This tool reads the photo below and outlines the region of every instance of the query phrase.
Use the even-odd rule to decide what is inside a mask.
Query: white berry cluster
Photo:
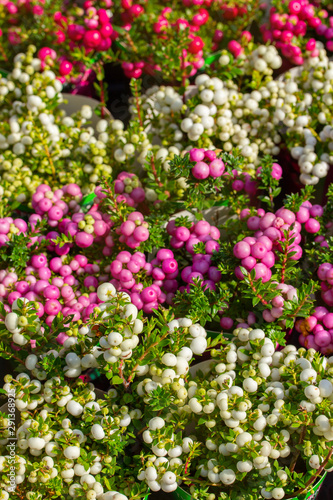
[[[324,48],[320,48],[318,57],[308,58],[301,69],[288,73],[284,76],[286,88],[294,99],[285,117],[281,117],[283,122],[287,127],[286,136],[286,142],[290,150],[292,157],[298,161],[301,173],[300,179],[303,184],[316,185],[320,179],[326,176],[333,160],[333,131],[331,120],[333,105],[332,91],[333,79],[333,63],[329,59]]]
[[[21,299],[16,299],[11,306],[11,312],[7,313],[5,317],[4,324],[10,336],[8,336],[8,340],[13,342],[17,346],[24,346],[30,341],[30,335],[26,333],[29,326],[29,319],[32,318],[34,326],[34,331],[36,335],[42,335],[40,320],[35,313],[32,302],[25,298]]]
[[[167,424],[163,418],[159,417],[154,417],[149,421],[147,430],[143,434],[144,441],[149,445],[151,444],[151,449],[154,455],[148,458],[145,469],[140,472],[138,479],[146,482],[150,490],[156,492],[162,490],[169,493],[177,489],[177,476],[172,470],[182,465],[182,461],[178,458],[182,455],[185,450],[190,451],[189,445],[186,449],[186,440],[181,447],[177,442],[177,437],[173,434],[169,436],[166,435],[169,429],[166,429]],[[166,450],[165,445],[169,441],[168,437],[173,441],[172,446]]]
[[[271,45],[267,46],[263,45],[259,45],[256,49],[249,53],[248,57],[244,60],[244,69],[246,74],[248,74],[254,70],[259,73],[265,75],[271,76],[273,74],[273,70],[279,69],[282,65],[282,60],[275,46]]]
[[[218,62],[220,64],[210,72],[215,76],[219,76],[222,71],[228,71],[232,72],[233,68],[237,68],[239,76],[244,79],[250,78],[258,80],[258,75],[260,79],[272,76],[274,70],[279,69],[282,65],[282,60],[275,46],[271,45],[267,46],[263,45],[253,46],[251,43],[250,46],[245,47],[245,50],[235,59],[228,50],[223,50]]]
[[[178,458],[181,452],[189,452],[192,441],[175,434],[168,422],[168,416],[176,415],[189,398],[185,382],[192,359],[206,350],[208,343],[205,329],[187,318],[171,319],[167,311],[158,327],[152,319],[144,330],[136,308],[131,304],[127,295],[116,291],[111,283],[103,283],[97,290],[98,297],[102,302],[86,324],[78,328],[78,335],[69,337],[62,346],[55,346],[44,355],[29,354],[25,359],[25,367],[28,373],[21,373],[14,379],[7,375],[4,389],[8,394],[15,390],[15,405],[20,414],[20,424],[17,429],[18,449],[22,450],[26,464],[21,465],[15,479],[30,500],[39,500],[37,486],[41,481],[49,492],[61,487],[71,497],[92,500],[125,500],[131,497],[135,487],[144,493],[149,489],[171,491],[177,488],[175,471],[184,463]],[[131,481],[137,476],[143,477],[141,459],[128,468],[132,477],[119,480],[114,472],[115,457],[126,452],[133,430],[141,428],[142,438],[148,447],[143,463],[158,470],[155,482],[149,474],[134,486]],[[105,400],[99,400],[92,384],[86,384],[77,377],[87,369],[96,366],[112,379],[113,386]],[[10,463],[6,454],[0,468],[0,485],[4,498],[10,486],[6,479]],[[162,411],[154,410],[155,391],[163,388],[163,395],[171,402]],[[9,419],[0,419],[0,449],[8,444]],[[170,449],[169,440],[182,440],[181,449],[177,443]],[[21,318],[25,303],[16,315],[15,308],[12,313]],[[142,425],[132,427],[133,420],[142,421]],[[132,383],[132,397],[125,393]],[[54,365],[50,375],[48,366],[52,361]],[[21,452],[17,451],[16,461],[20,460]],[[103,467],[110,472],[100,474]],[[139,343],[139,333],[145,336]],[[8,326],[18,328],[17,322]],[[10,315],[5,324],[13,321]],[[121,383],[120,391],[115,387]],[[142,410],[142,401],[146,404]]]
[[[117,292],[111,283],[102,283],[97,290],[97,297],[102,301],[84,325],[74,325],[61,346],[57,343],[56,336],[50,340],[42,353],[37,347],[34,353],[27,354],[24,350],[17,352],[30,374],[39,380],[46,380],[47,372],[42,368],[46,357],[52,362],[56,359],[65,377],[75,379],[88,369],[97,368],[106,374],[111,373],[118,376],[120,369],[125,380],[142,377],[136,389],[138,395],[148,400],[150,392],[157,388],[175,383],[173,389],[176,399],[182,401],[186,396],[182,388],[192,360],[195,355],[201,355],[207,348],[206,330],[198,324],[193,324],[189,318],[173,319],[166,324],[164,335],[166,342],[163,351],[157,350],[153,361],[137,363],[138,358],[144,360],[146,356],[145,351],[149,352],[152,346],[158,345],[161,334],[155,326],[149,335],[149,325],[144,330],[144,323],[138,316],[138,310],[131,302],[129,296],[123,292]],[[13,303],[12,311],[6,315],[4,324],[12,337],[8,340],[19,346],[24,346],[32,340],[39,343],[43,341],[44,331],[33,307],[33,302],[26,301],[22,306],[20,299]]]
[[[46,497],[38,493],[45,486],[48,491],[54,491],[69,498],[80,498],[90,500],[127,500],[128,496],[118,492],[116,477],[112,478],[112,469],[106,487],[104,475],[100,475],[102,469],[110,467],[119,454],[123,452],[121,433],[130,425],[132,420],[141,419],[141,411],[111,404],[115,392],[111,390],[105,400],[98,400],[92,384],[86,385],[78,383],[67,385],[59,377],[53,377],[42,384],[39,380],[30,379],[27,374],[21,373],[14,379],[7,375],[4,390],[9,393],[14,390],[16,394],[16,407],[20,414],[20,422],[16,430],[17,443],[15,459],[16,474],[15,481],[27,499],[40,500]],[[0,447],[1,451],[0,464],[0,490],[1,498],[9,498],[10,487],[8,472],[12,462],[7,447],[9,432],[5,429],[1,434]],[[1,423],[3,428],[9,427],[9,420],[3,419]],[[116,489],[110,491],[110,485]],[[98,474],[100,479],[95,479]]]
[[[93,112],[90,106],[84,105],[78,113],[68,116],[57,107],[63,100],[61,92],[62,86],[53,71],[41,68],[41,61],[34,56],[35,48],[31,46],[26,54],[19,54],[15,57],[13,69],[6,78],[0,78],[0,199],[4,200],[13,198],[21,202],[28,201],[42,179],[60,187],[64,184],[77,182],[86,194],[93,191],[101,177],[112,173],[106,149],[109,137],[105,131],[108,125],[106,120],[100,120],[97,124],[97,138],[93,127],[87,126]]]
[[[137,316],[139,311],[130,301],[130,297],[125,293],[117,293],[112,283],[103,283],[98,287],[97,292],[98,297],[102,302],[96,312],[100,315],[100,319],[97,323],[92,313],[90,321],[84,325],[72,327],[72,334],[64,341],[63,346],[58,345],[55,338],[51,339],[47,352],[40,355],[37,349],[35,354],[29,354],[25,359],[25,366],[35,376],[42,380],[46,373],[40,369],[40,362],[44,356],[59,357],[63,360],[63,370],[66,377],[73,378],[80,376],[82,372],[88,369],[117,363],[119,361],[131,358],[133,351],[139,343],[139,335],[143,330],[143,323]],[[35,312],[33,302],[26,299],[18,299],[12,305],[12,311],[6,314],[4,324],[10,335],[8,341],[20,346],[28,344],[32,340],[40,342],[43,338],[44,330]],[[98,337],[98,331],[92,327],[102,322],[106,327],[109,323],[104,336]],[[115,322],[113,318],[116,312],[119,316],[119,321]]]
[[[145,162],[147,154],[152,146],[145,130],[141,127],[128,127],[125,131],[123,122],[119,120],[111,120],[106,131],[104,133],[107,138],[107,152],[109,157],[114,161],[116,166],[125,165],[128,170],[128,165],[132,163],[134,169],[140,171]]]
[[[162,146],[171,144],[181,150],[190,146],[211,149],[218,147],[227,152],[237,147],[245,158],[245,168],[250,171],[260,163],[260,158],[267,153],[275,155],[279,152],[280,134],[275,131],[275,126],[271,123],[270,100],[274,97],[276,84],[271,88],[269,81],[257,90],[250,92],[241,92],[232,81],[223,82],[221,79],[203,74],[196,78],[195,85],[184,97],[171,87],[154,87],[142,96],[142,106],[147,112],[147,125],[149,131]]]
[[[229,486],[241,493],[246,492],[247,485],[256,483],[263,498],[278,500],[293,492],[295,486],[286,471],[292,462],[296,445],[301,441],[303,445],[300,455],[308,464],[313,473],[320,472],[325,465],[329,449],[324,443],[333,441],[332,411],[333,391],[332,374],[333,358],[326,359],[313,350],[297,349],[290,345],[276,352],[274,344],[260,328],[254,330],[241,328],[234,331],[232,340],[221,349],[213,352],[213,360],[200,370],[195,371],[191,379],[182,389],[184,397],[176,414],[188,419],[188,433],[177,429],[172,411],[164,418],[152,418],[143,436],[152,453],[138,477],[146,482],[153,491],[172,491],[180,481],[190,477],[188,470],[188,455],[198,446],[201,450],[199,459],[191,458],[191,473],[198,471],[204,484],[219,485],[227,492]]]
[[[169,343],[170,352],[166,346],[162,355],[152,363],[139,366],[137,370],[137,374],[146,378],[138,384],[137,389],[138,394],[144,397],[145,402],[149,402],[149,394],[159,387],[167,388],[170,385],[177,398],[177,404],[182,404],[185,400],[187,396],[187,392],[184,388],[185,383],[184,380],[189,370],[190,363],[193,359],[194,355],[199,355],[203,354],[207,347],[206,331],[200,324],[193,324],[189,318],[182,318],[169,322],[167,331],[171,339]],[[173,346],[175,340],[177,340],[178,347],[176,350]]]

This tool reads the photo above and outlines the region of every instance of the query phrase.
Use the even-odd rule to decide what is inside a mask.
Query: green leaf
[[[117,385],[123,384],[123,382],[122,378],[117,375],[116,375],[112,377],[112,384]]]

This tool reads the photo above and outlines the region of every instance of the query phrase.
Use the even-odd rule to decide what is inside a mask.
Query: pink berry
[[[317,220],[313,218],[309,218],[305,223],[305,227],[306,231],[313,234],[319,231],[320,229],[320,224]]]
[[[75,241],[77,245],[78,246],[82,248],[86,248],[92,245],[94,240],[93,235],[89,234],[85,232],[81,232],[77,233]]]
[[[251,254],[254,258],[258,259],[262,259],[266,254],[267,252],[267,248],[264,244],[260,242],[256,242],[251,248]]]
[[[206,179],[210,174],[210,170],[208,165],[207,164],[207,163],[200,161],[201,162],[197,162],[192,169],[192,173],[195,178],[201,180]]]
[[[324,211],[322,206],[320,205],[313,205],[309,210],[311,217],[320,217],[322,216]]]
[[[251,254],[251,248],[249,244],[243,241],[236,243],[233,250],[234,256],[239,259],[243,259],[247,257]]]
[[[162,265],[162,269],[164,273],[169,274],[173,273],[178,270],[178,264],[176,260],[172,258],[168,259],[163,260]]]
[[[188,228],[181,226],[182,227],[177,227],[174,232],[174,236],[179,240],[184,242],[188,240],[190,236],[190,232]]]
[[[142,242],[146,241],[149,237],[149,233],[148,229],[142,226],[139,226],[134,230],[133,235],[134,239],[138,241],[138,242]]]
[[[197,149],[195,148],[191,150],[189,154],[190,158],[191,161],[200,162],[204,159],[205,155],[204,150],[202,149]]]

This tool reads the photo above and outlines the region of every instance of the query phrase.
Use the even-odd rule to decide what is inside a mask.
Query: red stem
[[[8,63],[8,58],[3,47],[1,43],[0,44],[0,52],[2,56],[6,63],[7,61]]]
[[[151,159],[151,162],[152,172],[154,176],[155,180],[159,187],[163,187],[163,184],[158,177],[158,176],[155,164],[154,157],[152,155]]]
[[[252,278],[251,277],[249,273],[248,277],[250,284],[250,286],[252,290],[256,296],[257,297],[258,297],[263,305],[268,305],[268,302],[259,294],[258,294],[253,282]]]
[[[141,127],[143,128],[143,124],[142,120],[140,107],[139,102],[139,97],[137,88],[137,84],[135,82],[135,99],[136,107],[138,115],[139,122]]]
[[[285,248],[282,264],[281,275],[281,283],[284,284],[285,280],[286,265],[288,258],[288,253],[289,245],[288,242]]]

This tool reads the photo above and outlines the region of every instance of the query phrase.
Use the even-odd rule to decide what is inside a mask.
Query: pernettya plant
[[[193,375],[182,390],[184,394],[182,402],[176,410],[165,410],[159,419],[154,419],[143,436],[146,443],[150,444],[153,453],[145,463],[138,478],[147,483],[153,491],[173,489],[170,484],[182,482],[182,487],[189,488],[192,498],[244,500],[292,498],[309,490],[324,471],[332,468],[333,439],[332,412],[333,391],[332,376],[333,357],[328,359],[313,350],[297,349],[290,345],[277,352],[273,343],[261,329],[234,329],[232,341],[222,347],[211,351],[212,360]]]
[[[41,182],[51,184],[53,188],[59,188],[68,183],[78,183],[84,190],[85,194],[93,192],[99,180],[104,176],[108,176],[113,172],[106,149],[106,144],[109,140],[109,135],[106,131],[109,123],[104,119],[99,120],[95,130],[88,125],[94,113],[89,105],[85,105],[75,114],[68,116],[59,106],[64,100],[61,93],[63,86],[50,66],[44,65],[36,53],[36,47],[30,45],[26,53],[20,53],[15,56],[12,69],[8,75],[0,78],[0,199],[3,205],[0,214],[7,211],[3,208],[11,201],[29,204],[32,195]]]
[[[16,489],[12,492],[9,477],[11,462],[6,447],[13,436],[12,423],[5,413],[0,414],[1,437],[0,444],[0,499],[16,499],[41,500],[47,498],[66,498],[113,500],[136,499],[146,497],[150,486],[137,480],[141,465],[152,453],[150,448],[142,447],[142,437],[146,436],[150,423],[170,407],[177,408],[184,402],[187,392],[184,387],[190,364],[196,355],[201,355],[211,343],[206,337],[206,329],[187,318],[175,320],[171,312],[162,313],[144,323],[138,316],[137,308],[131,303],[127,294],[117,293],[112,284],[104,283],[97,289],[98,297],[102,301],[86,323],[78,327],[67,325],[63,346],[58,344],[53,332],[34,315],[32,306],[19,300],[16,309],[6,315],[4,326],[15,336],[19,335],[25,349],[17,349],[13,357],[22,371],[15,379],[10,375],[6,376],[3,392],[8,395],[15,394],[15,403],[20,422],[16,429],[17,446],[15,453]],[[95,367],[110,380],[111,390],[101,398],[92,385],[85,383],[81,373]]]

